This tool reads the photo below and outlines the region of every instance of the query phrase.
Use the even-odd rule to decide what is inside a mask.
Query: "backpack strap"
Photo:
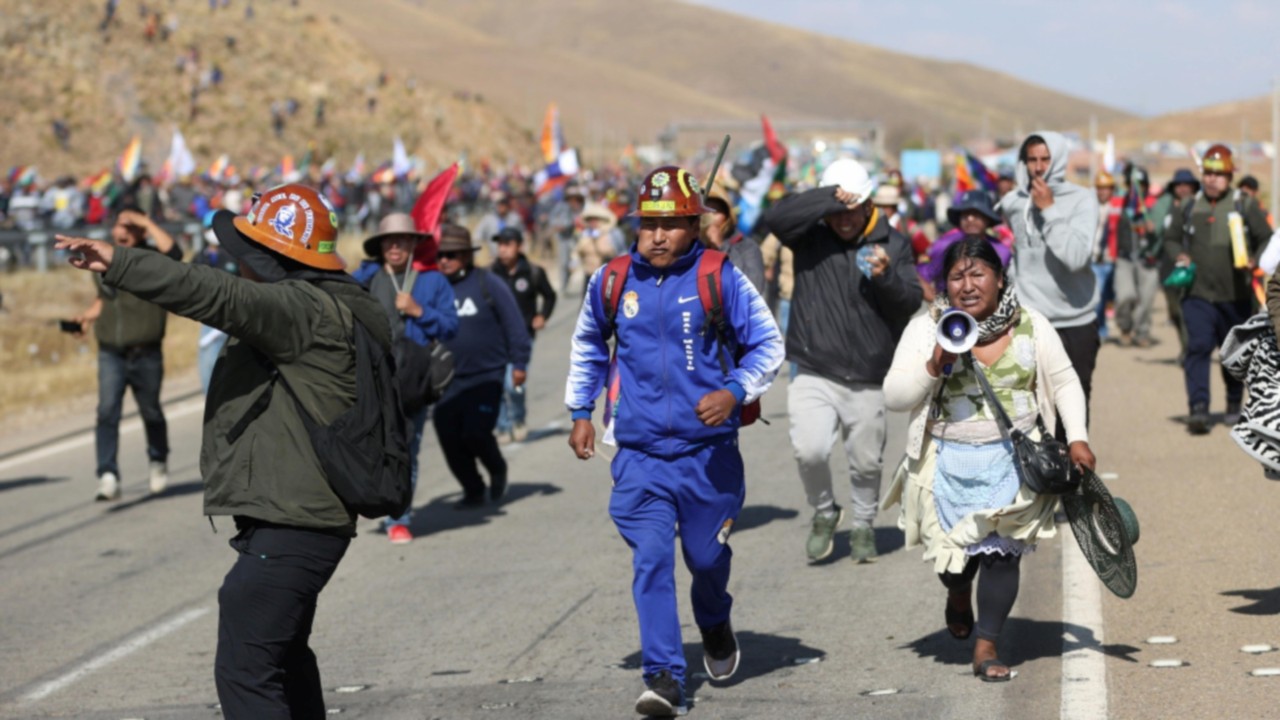
[[[717,356],[723,372],[727,375],[731,370],[725,358],[725,353],[730,346],[731,329],[725,316],[723,305],[722,270],[727,255],[717,250],[705,249],[699,260],[696,279],[698,293],[705,316],[704,330],[711,329],[714,333],[719,346]]]
[[[605,268],[600,284],[601,297],[610,332],[617,329],[616,317],[620,301],[632,261],[630,254],[624,254],[611,259]]]

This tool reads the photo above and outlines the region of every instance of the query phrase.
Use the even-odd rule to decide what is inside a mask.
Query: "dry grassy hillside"
[[[43,176],[97,170],[119,155],[133,134],[144,138],[144,158],[156,169],[166,156],[172,126],[177,123],[202,166],[224,151],[238,167],[277,164],[286,152],[299,158],[312,143],[321,156],[333,153],[345,167],[362,150],[371,163],[390,157],[393,136],[401,135],[410,153],[417,153],[437,167],[466,151],[472,157],[527,158],[531,151],[530,136],[490,105],[438,88],[428,67],[386,66],[309,0],[294,7],[284,0],[253,1],[254,18],[247,20],[245,1],[212,13],[204,0],[144,3],[161,10],[161,26],[176,17],[178,27],[165,39],[144,40],[145,20],[139,15],[140,2],[122,2],[115,21],[105,33],[99,30],[104,3],[97,0],[0,0],[0,128],[0,164],[38,164]],[[293,98],[300,104],[278,139],[272,130],[270,103]],[[223,82],[198,94],[196,118],[190,119],[190,89],[216,63],[222,70]],[[61,150],[50,127],[57,117],[66,120],[71,130],[70,148]],[[200,60],[195,73],[180,70],[179,57],[194,48]],[[321,99],[325,105],[324,127],[315,127],[315,107]],[[366,108],[369,97],[378,99],[374,113]],[[387,71],[387,85],[379,87],[378,76]],[[364,8],[365,2],[349,2],[350,8]]]
[[[1100,123],[1100,133],[1114,133],[1120,145],[1139,145],[1144,141],[1166,140],[1193,143],[1200,140],[1238,142],[1244,129],[1250,141],[1271,140],[1272,100],[1270,95],[1167,114],[1150,119],[1134,118],[1118,122]]]
[[[559,101],[572,142],[585,146],[651,139],[667,122],[678,119],[745,119],[763,112],[780,119],[879,119],[889,126],[890,144],[926,138],[937,144],[971,136],[986,124],[994,134],[1012,134],[1017,127],[1081,125],[1095,112],[1101,119],[1127,117],[1123,113],[967,64],[928,60],[669,0],[639,4],[605,0],[472,0],[464,3],[451,0],[314,0],[390,65],[439,68],[436,80],[451,87],[480,92],[523,122],[535,125],[546,101]]]

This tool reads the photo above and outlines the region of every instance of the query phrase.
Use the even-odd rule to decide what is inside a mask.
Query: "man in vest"
[[[92,325],[99,344],[98,364],[99,396],[95,437],[98,485],[96,501],[114,501],[121,497],[120,469],[118,463],[119,429],[125,391],[131,387],[144,425],[149,463],[149,489],[152,494],[163,492],[168,482],[167,458],[169,451],[167,425],[160,399],[164,363],[162,347],[168,313],[164,308],[140,298],[124,289],[110,286],[95,276],[99,297],[78,319],[84,333]],[[174,260],[181,259],[181,251],[167,232],[136,208],[120,210],[111,231],[111,241],[118,247],[136,248],[142,251],[154,250]]]
[[[1209,376],[1212,352],[1219,347],[1232,327],[1245,321],[1251,313],[1251,276],[1258,255],[1273,232],[1266,217],[1255,199],[1240,191],[1230,189],[1234,168],[1231,149],[1217,143],[1208,149],[1202,159],[1202,179],[1200,191],[1184,202],[1167,226],[1165,237],[1165,251],[1175,254],[1178,265],[1195,264],[1195,280],[1184,296],[1181,305],[1187,340],[1184,374],[1190,413],[1187,430],[1194,435],[1205,435],[1211,430]],[[1239,420],[1244,385],[1224,371],[1223,378],[1227,388],[1225,423],[1233,424]]]
[[[778,329],[764,301],[743,273],[698,242],[700,216],[708,212],[695,179],[685,169],[669,166],[651,172],[639,187],[639,237],[629,254],[598,270],[589,280],[573,340],[565,400],[574,422],[569,444],[578,458],[588,460],[595,452],[595,431],[591,419],[597,397],[611,377],[605,442],[614,441],[619,449],[612,466],[614,485],[608,511],[633,554],[633,595],[639,620],[645,690],[635,704],[637,713],[654,716],[681,715],[686,707],[684,692],[686,669],[675,590],[674,541],[678,533],[686,565],[693,575],[691,590],[694,615],[703,639],[704,666],[713,681],[727,680],[736,671],[740,655],[729,617],[733,598],[727,593],[731,554],[727,541],[745,496],[744,471],[737,438],[742,407],[766,393],[784,357]],[[709,283],[714,285],[723,324],[708,323]],[[616,363],[612,371],[608,341],[615,337]]]

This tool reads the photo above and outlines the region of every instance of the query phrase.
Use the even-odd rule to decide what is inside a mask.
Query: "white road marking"
[[[1062,550],[1063,578],[1063,625],[1083,628],[1091,632],[1094,644],[1084,647],[1068,648],[1088,638],[1087,633],[1069,640],[1067,631],[1063,636],[1062,677],[1060,717],[1064,720],[1108,717],[1105,656],[1102,650],[1104,639],[1101,603],[1101,585],[1070,532],[1059,533]]]
[[[59,442],[22,453],[0,462],[0,474],[12,468],[69,451],[90,444],[94,441],[94,433],[91,428],[82,433]],[[166,420],[170,422],[194,413],[204,411],[204,400],[202,397],[165,409]],[[121,434],[136,432],[142,429],[142,423],[140,418],[135,417],[121,424],[120,429]]]
[[[55,679],[44,683],[22,697],[20,702],[33,703],[45,698],[67,687],[81,679],[157,641],[210,612],[211,608],[206,606],[188,610],[140,634],[98,656],[92,658]]]

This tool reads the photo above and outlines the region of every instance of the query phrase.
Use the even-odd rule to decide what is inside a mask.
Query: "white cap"
[[[875,188],[875,184],[864,166],[857,161],[849,158],[843,158],[835,161],[824,170],[819,186],[826,187],[835,185],[856,196],[859,202],[865,201],[871,197]]]

